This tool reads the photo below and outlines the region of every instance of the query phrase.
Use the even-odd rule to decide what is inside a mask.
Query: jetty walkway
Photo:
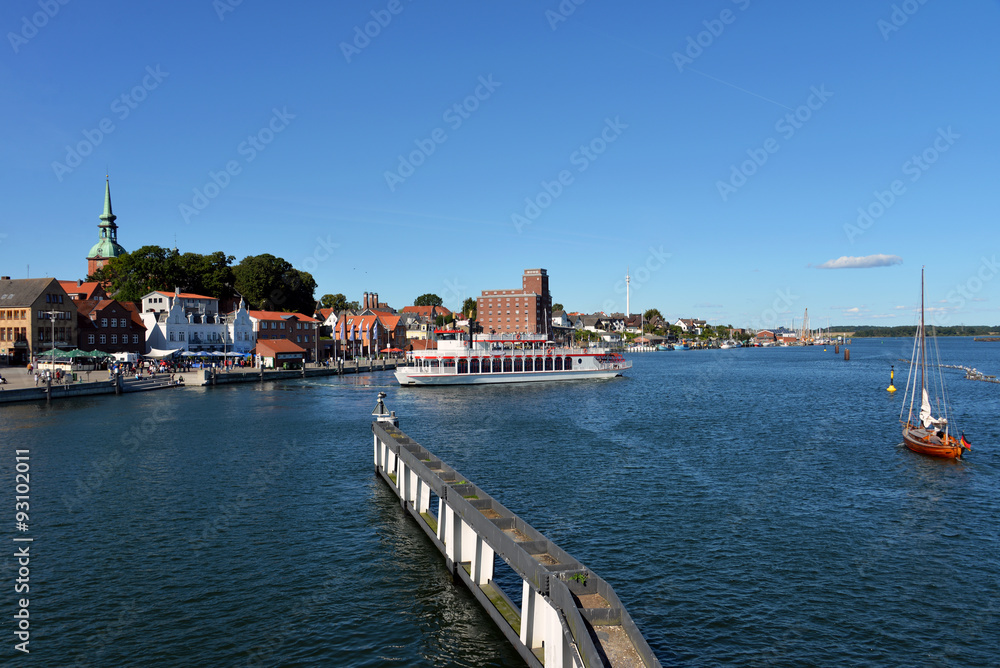
[[[379,393],[372,426],[375,470],[399,498],[401,504],[445,558],[446,567],[456,579],[461,580],[529,666],[586,667],[600,666],[658,668],[662,666],[610,585],[476,485],[399,430],[396,415],[385,410],[383,393]],[[493,579],[501,559],[520,579],[520,605]]]

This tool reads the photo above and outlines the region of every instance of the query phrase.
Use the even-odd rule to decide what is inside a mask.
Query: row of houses
[[[218,298],[190,293],[157,291],[145,295],[140,304],[109,298],[99,285],[92,283],[59,281],[53,278],[15,279],[0,276],[0,353],[9,364],[26,364],[38,355],[54,348],[115,353],[151,354],[158,351],[227,352],[250,353],[259,340],[286,340],[301,347],[307,359],[319,359],[319,320],[306,314],[248,310],[244,301],[231,313],[220,312]]]

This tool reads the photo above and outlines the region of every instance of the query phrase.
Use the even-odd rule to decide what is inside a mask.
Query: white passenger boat
[[[422,385],[452,385],[572,380],[590,378],[613,378],[632,366],[621,354],[603,348],[585,348],[556,346],[541,335],[522,334],[519,338],[499,334],[474,336],[470,343],[467,332],[457,330],[437,331],[437,349],[415,351],[407,355],[412,366],[398,367],[394,375],[401,386]]]

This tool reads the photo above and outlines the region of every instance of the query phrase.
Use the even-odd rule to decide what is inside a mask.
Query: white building
[[[227,314],[219,314],[217,298],[176,291],[172,293],[158,291],[152,292],[143,297],[141,318],[146,326],[146,353],[154,349],[205,352],[217,351],[246,353],[251,351],[255,344],[254,327],[243,299],[237,311]]]

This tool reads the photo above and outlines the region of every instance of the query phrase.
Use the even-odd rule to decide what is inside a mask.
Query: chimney
[[[378,295],[378,293],[374,293],[373,304],[373,308],[380,308],[380,303]]]
[[[82,279],[78,279],[77,284],[78,287],[82,286],[83,282],[83,280]]]
[[[362,308],[363,310],[368,308],[369,296],[368,292],[364,292],[363,295]]]

